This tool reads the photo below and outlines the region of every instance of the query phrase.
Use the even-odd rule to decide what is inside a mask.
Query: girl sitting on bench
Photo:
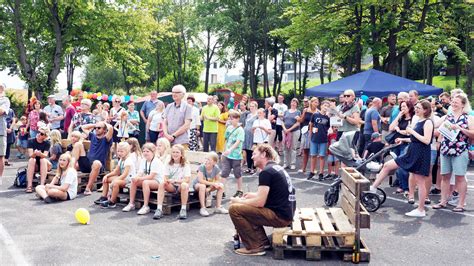
[[[206,208],[206,197],[211,197],[210,192],[217,190],[216,203],[216,208],[214,213],[227,214],[228,212],[221,204],[222,198],[224,191],[224,185],[221,181],[220,173],[221,171],[217,165],[218,161],[218,155],[214,152],[210,152],[206,159],[205,163],[201,165],[198,169],[197,178],[193,182],[193,186],[195,190],[199,193],[199,198],[201,207],[200,211],[200,215],[204,217],[210,216]]]
[[[171,147],[169,140],[163,137],[157,140],[157,151],[156,153],[158,157],[165,166],[168,162],[169,163],[171,152]]]
[[[136,192],[138,187],[143,187],[143,195],[144,203],[143,207],[139,210],[137,214],[142,215],[150,212],[149,204],[150,190],[152,189],[157,191],[159,184],[163,182],[163,177],[164,165],[155,154],[156,148],[154,144],[150,143],[143,144],[143,154],[144,160],[141,161],[137,176],[133,177],[131,181],[130,194],[130,203],[121,210],[125,212],[128,212],[135,209],[135,200]]]
[[[190,166],[186,159],[184,146],[177,144],[172,147],[170,162],[165,164],[164,178],[164,182],[159,184],[158,195],[158,204],[157,209],[152,219],[160,219],[162,216],[162,208],[165,192],[173,193],[177,194],[180,191],[181,199],[181,209],[177,219],[187,219],[187,213],[186,209],[188,200],[189,189],[189,185],[191,174]]]
[[[97,200],[93,203],[100,204],[102,208],[116,208],[116,201],[120,188],[124,188],[128,184],[131,182],[131,178],[136,175],[135,164],[130,156],[130,145],[126,142],[120,142],[117,146],[117,154],[119,161],[117,165],[113,171],[105,175],[102,182],[103,186],[102,196]],[[112,186],[112,190],[109,196],[109,186]]]
[[[58,164],[57,173],[53,179],[50,184],[36,186],[35,191],[36,189],[37,196],[44,200],[45,203],[50,203],[56,200],[71,200],[75,198],[77,194],[77,188],[78,184],[77,177],[77,173],[73,166],[72,157],[68,154],[63,154],[59,157]]]

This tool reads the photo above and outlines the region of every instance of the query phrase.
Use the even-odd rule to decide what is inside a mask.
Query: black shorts
[[[78,160],[78,163],[80,172],[85,173],[90,173],[92,169],[91,168],[92,164],[88,158],[87,156],[80,156]]]
[[[276,125],[276,128],[275,126],[276,133],[274,141],[280,141],[280,143],[283,139],[283,129],[282,125]]]
[[[67,193],[66,191],[67,195],[66,201],[71,200],[70,196],[68,192]]]

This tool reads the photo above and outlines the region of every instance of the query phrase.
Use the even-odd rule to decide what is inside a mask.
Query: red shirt
[[[335,142],[336,142],[337,136],[337,131],[332,132],[334,133],[328,134],[328,144],[329,146]],[[328,155],[332,155],[331,154],[329,150],[328,148]]]
[[[70,104],[75,108],[76,111],[78,107],[80,107],[81,104],[80,101],[77,101]]]
[[[68,106],[66,109],[65,113],[64,124],[64,131],[67,132],[69,127],[71,123],[71,121],[76,112],[75,108],[72,106]]]

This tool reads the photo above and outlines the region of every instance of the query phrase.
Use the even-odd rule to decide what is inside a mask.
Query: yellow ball
[[[82,224],[88,224],[90,220],[90,215],[89,211],[84,208],[78,208],[75,213],[75,217],[78,222]]]

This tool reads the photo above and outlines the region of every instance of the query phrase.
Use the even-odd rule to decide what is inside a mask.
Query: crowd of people
[[[240,253],[260,253],[267,242],[261,240],[264,233],[250,234],[254,227],[243,222],[241,215],[261,215],[265,217],[263,223],[284,225],[293,219],[287,202],[294,204],[294,191],[285,169],[294,170],[307,175],[307,179],[322,179],[337,177],[341,164],[337,157],[329,152],[328,147],[347,133],[355,133],[355,156],[365,158],[391,144],[399,144],[394,150],[397,158],[384,164],[370,190],[375,190],[392,170],[396,170],[397,193],[405,193],[409,204],[414,204],[415,193],[418,189],[419,205],[408,216],[421,217],[426,216],[424,206],[431,203],[429,195],[440,194],[441,200],[433,209],[447,208],[447,204],[455,205],[454,212],[463,212],[467,190],[466,173],[469,162],[469,150],[474,139],[474,121],[467,95],[459,89],[436,96],[420,99],[417,91],[403,92],[387,95],[386,99],[375,97],[357,99],[353,90],[347,90],[336,99],[303,98],[302,103],[294,97],[287,106],[283,95],[266,98],[262,106],[245,94],[233,109],[213,96],[209,96],[203,108],[182,84],[172,87],[172,102],[166,105],[152,91],[138,112],[133,101],[122,103],[121,97],[114,97],[111,107],[108,102],[93,103],[79,92],[74,100],[69,96],[62,97],[62,106],[57,105],[53,95],[48,97],[48,105],[43,108],[40,101],[32,99],[25,114],[17,122],[4,91],[5,87],[0,84],[0,114],[5,122],[0,123],[0,177],[8,159],[11,144],[16,143],[19,153],[17,158],[28,158],[27,193],[36,192],[45,202],[74,199],[77,195],[77,171],[90,174],[84,195],[91,195],[94,183],[104,170],[110,151],[117,163],[102,179],[102,195],[94,202],[105,208],[115,208],[120,187],[130,186],[130,203],[122,209],[127,212],[135,210],[134,201],[138,187],[143,190],[144,204],[137,212],[140,216],[150,212],[149,204],[151,191],[158,191],[157,207],[153,219],[162,218],[164,192],[180,194],[182,207],[178,217],[185,220],[189,190],[198,192],[202,216],[209,216],[207,199],[212,191],[216,191],[216,213],[229,213],[222,205],[226,181],[232,172],[237,182],[237,190],[233,196],[230,210],[232,219],[248,249]],[[200,166],[196,175],[192,174],[186,156],[186,150],[208,152],[207,162]],[[243,193],[242,178],[243,173],[251,175],[259,173],[259,189],[257,193]],[[145,144],[140,146],[140,123],[146,124]],[[45,184],[47,173],[55,168],[57,173],[51,184]],[[68,138],[71,143],[64,154],[60,140]],[[447,127],[448,131],[459,132],[450,138],[439,127]],[[39,185],[33,189],[34,174],[39,173]],[[272,175],[280,176],[279,185],[272,184]],[[84,140],[90,141],[90,147],[86,150]],[[302,156],[301,165],[297,165],[297,156]],[[273,211],[269,214],[263,207]],[[280,155],[283,159],[279,166]]]

